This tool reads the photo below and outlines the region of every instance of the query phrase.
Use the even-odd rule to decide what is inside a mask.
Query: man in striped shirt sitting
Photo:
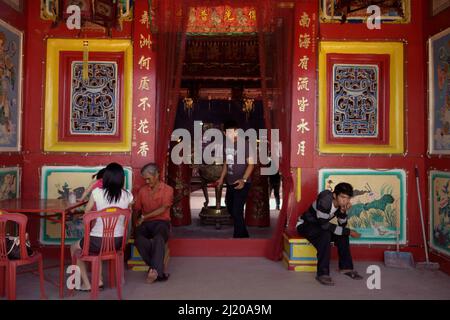
[[[357,232],[346,227],[347,223],[347,212],[351,206],[350,200],[353,195],[353,187],[348,183],[338,183],[333,192],[326,190],[320,192],[317,198],[305,213],[299,217],[296,227],[299,235],[306,238],[317,250],[317,256],[318,262],[316,279],[322,284],[327,285],[335,285],[332,279],[329,275],[329,269],[331,249],[330,242],[334,242],[338,249],[340,272],[354,279],[363,279],[353,268],[353,264],[350,251],[349,236],[359,238],[361,235]],[[337,218],[338,225],[329,222],[335,217]]]

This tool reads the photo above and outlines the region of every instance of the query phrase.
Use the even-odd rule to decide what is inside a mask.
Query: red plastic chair
[[[98,295],[99,271],[101,261],[109,261],[109,278],[110,286],[114,288],[114,282],[116,282],[118,297],[122,300],[122,281],[124,273],[124,251],[127,239],[128,224],[130,219],[131,213],[130,209],[124,209],[113,207],[99,211],[86,213],[83,218],[84,224],[84,238],[82,251],[76,252],[72,260],[72,264],[76,264],[77,258],[92,263],[91,296],[92,299],[97,299]],[[94,255],[89,254],[91,225],[95,222],[97,218],[101,218],[103,223],[103,233],[100,254]],[[121,248],[118,250],[115,249],[114,230],[120,216],[124,216],[124,230]]]
[[[38,263],[39,276],[40,280],[40,289],[41,299],[46,299],[44,287],[43,258],[41,254],[36,251],[32,257],[28,255],[26,247],[26,234],[27,218],[25,215],[17,213],[8,213],[0,210],[0,296],[4,296],[5,292],[5,282],[6,284],[7,298],[10,300],[16,300],[16,271],[18,266],[26,265],[36,263]],[[20,253],[21,259],[13,260],[8,259],[6,244],[6,227],[7,221],[11,221],[17,223],[19,227]]]

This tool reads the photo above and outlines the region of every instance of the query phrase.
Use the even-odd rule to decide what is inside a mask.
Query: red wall
[[[432,36],[450,27],[450,7],[435,16],[431,16],[431,11],[429,10],[424,12],[424,43],[427,48],[427,40]],[[428,155],[426,159],[426,167],[430,170],[439,170],[448,171],[450,168],[450,156],[438,156],[434,155],[432,156]],[[450,258],[443,257],[442,255],[431,254],[430,256],[433,261],[439,262],[443,270],[450,274]],[[426,90],[428,83],[428,67],[425,63],[423,67],[425,75],[424,84]],[[428,192],[427,192],[425,216],[428,216],[429,209]],[[424,104],[428,106],[428,97],[426,93],[424,96],[425,101]],[[428,131],[428,123],[426,120],[425,125]],[[426,182],[427,190],[429,187],[427,178]],[[428,61],[428,51],[425,59]]]
[[[28,27],[28,36],[29,40],[26,45],[26,52],[31,53],[25,56],[28,66],[26,73],[26,89],[25,93],[23,126],[24,130],[24,161],[23,178],[22,191],[24,197],[33,198],[39,198],[40,182],[39,172],[42,165],[74,165],[93,166],[105,164],[114,161],[131,167],[132,157],[130,153],[97,154],[73,153],[43,153],[44,103],[46,38],[76,38],[91,37],[106,38],[106,34],[79,34],[79,30],[69,30],[63,22],[56,28],[51,28],[51,21],[45,21],[40,18],[40,0],[29,1],[29,9],[27,13]],[[131,23],[126,21],[122,33],[113,29],[112,38],[131,38]]]
[[[77,38],[90,37],[107,38],[106,34],[80,34],[78,30],[69,30],[64,23],[53,29],[50,21],[45,21],[40,18],[40,0],[35,0],[24,1],[29,5],[24,16],[15,16],[14,22],[26,27],[26,35],[24,45],[24,94],[22,126],[23,146],[21,156],[0,156],[0,162],[9,165],[22,164],[22,174],[21,193],[24,198],[40,198],[40,168],[45,165],[71,165],[94,166],[117,162],[125,166],[132,166],[133,155],[129,153],[112,153],[98,154],[76,153],[47,153],[43,151],[44,110],[46,43],[46,38]],[[131,38],[131,22],[125,22],[121,33],[113,29],[112,38]],[[133,191],[142,184],[139,172],[139,168],[133,168]],[[31,239],[38,238],[38,227],[36,223],[30,230]],[[0,2],[0,11],[3,15],[4,4]],[[8,16],[14,14],[8,10]]]
[[[407,174],[407,250],[414,252],[416,260],[422,260],[422,241],[414,169],[416,165],[420,168],[421,194],[426,196],[426,164],[424,156],[426,154],[427,142],[426,118],[427,111],[425,102],[426,90],[424,86],[426,79],[425,71],[423,67],[426,62],[424,36],[424,13],[427,9],[425,1],[413,0],[411,9],[412,13],[411,24],[383,24],[380,30],[369,30],[365,24],[319,24],[319,40],[374,41],[405,41],[405,47],[405,147],[405,155],[348,156],[334,155],[319,155],[316,150],[314,158],[314,168],[302,169],[302,198],[300,202],[293,201],[294,205],[289,225],[293,230],[298,215],[304,212],[317,195],[318,181],[318,171],[322,168],[382,168],[386,169],[403,168]],[[370,246],[371,250],[367,250],[368,246],[355,245],[352,252],[356,259],[383,259],[383,251],[390,247],[384,246]],[[295,167],[292,178],[295,182]]]
[[[415,165],[419,166],[420,172],[422,199],[425,205],[424,212],[428,213],[427,188],[427,168],[449,169],[449,158],[426,158],[427,143],[426,44],[427,37],[448,26],[449,9],[435,17],[429,18],[429,0],[413,0],[412,5],[412,21],[408,24],[382,24],[382,30],[368,30],[364,24],[319,24],[319,34],[321,40],[378,40],[405,41],[405,121],[406,125],[405,142],[406,156],[345,156],[335,155],[319,156],[316,151],[314,158],[314,168],[302,169],[302,198],[300,202],[292,201],[289,229],[293,229],[297,216],[306,210],[317,194],[318,170],[327,167],[352,168],[404,168],[407,173],[407,232],[408,244],[406,249],[414,252],[416,261],[424,260],[414,171]],[[23,140],[23,152],[18,154],[0,154],[0,165],[23,165],[22,192],[24,197],[39,198],[40,182],[39,169],[44,165],[79,165],[94,166],[115,161],[132,167],[134,157],[131,153],[113,154],[82,154],[42,153],[44,100],[46,37],[68,38],[80,36],[78,30],[70,31],[63,24],[57,28],[51,28],[51,23],[40,19],[40,0],[29,0],[24,2],[29,6],[22,15],[0,1],[0,18],[25,31],[24,71]],[[386,246],[370,247],[369,251],[367,246],[355,246],[353,251],[356,259],[382,259]],[[131,23],[125,23],[123,32],[113,31],[113,38],[132,38]],[[142,183],[137,173],[139,168],[134,168],[134,189]],[[296,168],[292,168],[292,180],[296,181],[295,172]],[[97,35],[103,39],[106,35]],[[292,192],[291,199],[295,198]]]

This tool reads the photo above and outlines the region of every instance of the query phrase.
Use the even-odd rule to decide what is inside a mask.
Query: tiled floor
[[[281,262],[276,262],[261,258],[173,257],[169,265],[170,279],[166,282],[160,282],[148,285],[144,281],[145,273],[126,270],[126,282],[123,288],[123,298],[130,300],[193,300],[243,300],[254,299],[258,300],[337,299],[437,299],[450,299],[450,277],[439,271],[427,271],[415,269],[398,269],[386,268],[381,262],[356,262],[355,267],[366,279],[357,281],[337,273],[337,263],[333,260],[331,268],[331,275],[337,284],[333,287],[321,286],[314,278],[314,273],[301,273],[286,270]],[[27,273],[18,275],[17,284],[17,299],[26,299],[30,300],[39,299],[39,282],[37,276]],[[381,272],[381,290],[368,290],[366,269],[371,264],[380,266]],[[54,285],[46,282],[45,287],[49,299],[59,299],[58,290]],[[99,299],[117,299],[116,289],[107,288],[99,294]],[[74,296],[64,298],[71,300],[90,300],[90,293],[76,292]],[[44,271],[47,278],[57,279],[57,269],[48,269]]]

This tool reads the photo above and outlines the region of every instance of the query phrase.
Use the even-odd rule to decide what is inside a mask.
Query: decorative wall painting
[[[343,22],[354,23],[365,23],[374,11],[367,10],[368,6],[372,3],[379,7],[381,16],[380,19],[382,23],[409,23],[411,18],[411,0],[377,1],[355,0],[350,1],[320,0],[320,18],[321,22],[330,23],[339,23]]]
[[[354,189],[354,196],[351,200],[352,206],[348,214],[348,227],[357,231],[363,235],[358,239],[350,238],[351,243],[372,244],[396,244],[396,232],[399,231],[399,244],[406,244],[406,175],[404,170],[397,169],[387,170],[355,169],[321,169],[319,172],[319,192],[326,189],[333,190],[336,185],[341,182],[346,182],[351,184]]]
[[[22,99],[22,59],[23,33],[0,19],[0,152],[21,151],[21,121]]]
[[[322,41],[319,46],[319,152],[324,153],[345,153],[362,154],[373,153],[384,154],[404,152],[404,127],[403,120],[404,114],[403,79],[403,43],[395,42],[334,42]]]
[[[432,16],[434,16],[438,14],[443,11],[449,7],[450,7],[450,0],[432,0],[431,2],[432,12]]]
[[[19,198],[20,194],[20,185],[21,171],[19,167],[5,167],[0,169],[0,201],[10,199],[14,199]]]
[[[41,199],[68,199],[70,192],[74,192],[78,200],[92,180],[92,176],[104,167],[58,166],[43,166],[41,176]],[[60,224],[46,219],[41,219],[40,240],[41,244],[60,244]],[[66,243],[69,244],[81,239],[83,232],[82,220],[68,214],[66,224]],[[132,172],[131,168],[125,167],[125,189],[131,192],[132,186]]]
[[[431,37],[429,41],[429,154],[450,154],[450,28],[447,29]]]
[[[23,10],[24,4],[24,0],[0,0],[7,4],[14,9],[19,12],[22,12]]]
[[[58,152],[131,152],[132,108],[132,46],[129,40],[81,39],[47,39],[47,46],[44,150]]]
[[[450,257],[450,172],[438,171],[432,170],[429,174],[429,187],[430,215],[429,224],[430,228],[429,232],[430,238],[430,247],[435,250],[449,257]]]

